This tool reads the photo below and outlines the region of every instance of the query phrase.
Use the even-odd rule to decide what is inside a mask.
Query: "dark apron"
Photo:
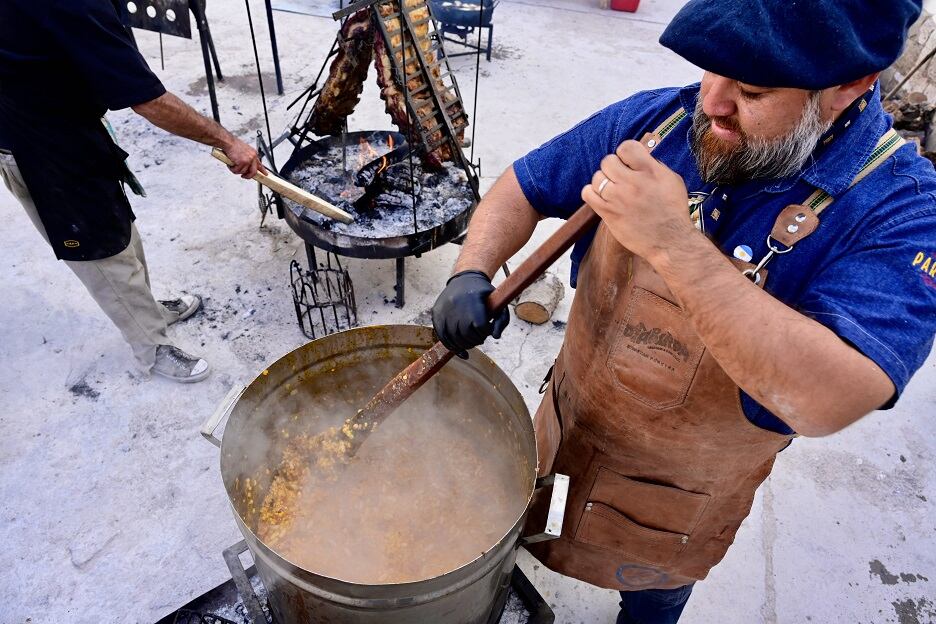
[[[96,260],[112,256],[124,250],[130,242],[130,229],[134,216],[122,186],[126,173],[124,161],[128,155],[114,143],[100,119],[104,111],[66,114],[56,111],[43,112],[31,106],[27,98],[15,98],[0,92],[0,120],[11,140],[13,154],[57,258],[64,260]]]

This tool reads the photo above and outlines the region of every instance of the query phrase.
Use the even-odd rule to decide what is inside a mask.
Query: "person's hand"
[[[246,179],[252,179],[257,172],[268,173],[260,161],[257,151],[252,147],[239,139],[233,138],[230,142],[223,147],[223,151],[234,164],[229,166],[229,170],[238,175]]]
[[[689,216],[687,190],[681,177],[666,166],[655,159],[641,143],[631,140],[622,143],[615,152],[602,160],[601,169],[595,173],[591,183],[583,188],[581,197],[602,219],[615,239],[627,249],[651,262],[658,251],[677,247],[680,241],[696,232]],[[597,193],[603,183],[605,187]]]
[[[439,296],[432,309],[433,324],[440,341],[449,349],[465,360],[468,356],[468,350],[481,344],[491,335],[498,340],[509,321],[509,311],[505,308],[491,320],[486,305],[487,300],[494,287],[486,274],[475,269],[457,273],[449,279],[445,288]]]

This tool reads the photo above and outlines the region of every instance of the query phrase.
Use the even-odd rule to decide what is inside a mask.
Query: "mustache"
[[[705,115],[709,127],[713,122],[717,122],[718,125],[722,127],[737,133],[743,138],[746,136],[739,123],[738,120],[732,117],[710,117]]]

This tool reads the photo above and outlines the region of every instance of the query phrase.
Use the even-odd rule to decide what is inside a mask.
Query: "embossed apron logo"
[[[641,322],[636,325],[626,324],[622,334],[634,344],[645,346],[651,349],[661,350],[666,352],[676,359],[685,362],[689,359],[689,352],[687,347],[670,333],[659,328],[648,328]]]

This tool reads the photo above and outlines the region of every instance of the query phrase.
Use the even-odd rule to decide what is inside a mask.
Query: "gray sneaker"
[[[178,315],[170,324],[186,320],[194,314],[200,308],[201,300],[199,296],[195,295],[182,295],[181,297],[171,300],[162,300],[158,302],[168,310]]]
[[[156,353],[156,360],[151,372],[180,383],[194,383],[204,379],[210,374],[210,366],[206,360],[188,354],[173,345],[158,345]]]

